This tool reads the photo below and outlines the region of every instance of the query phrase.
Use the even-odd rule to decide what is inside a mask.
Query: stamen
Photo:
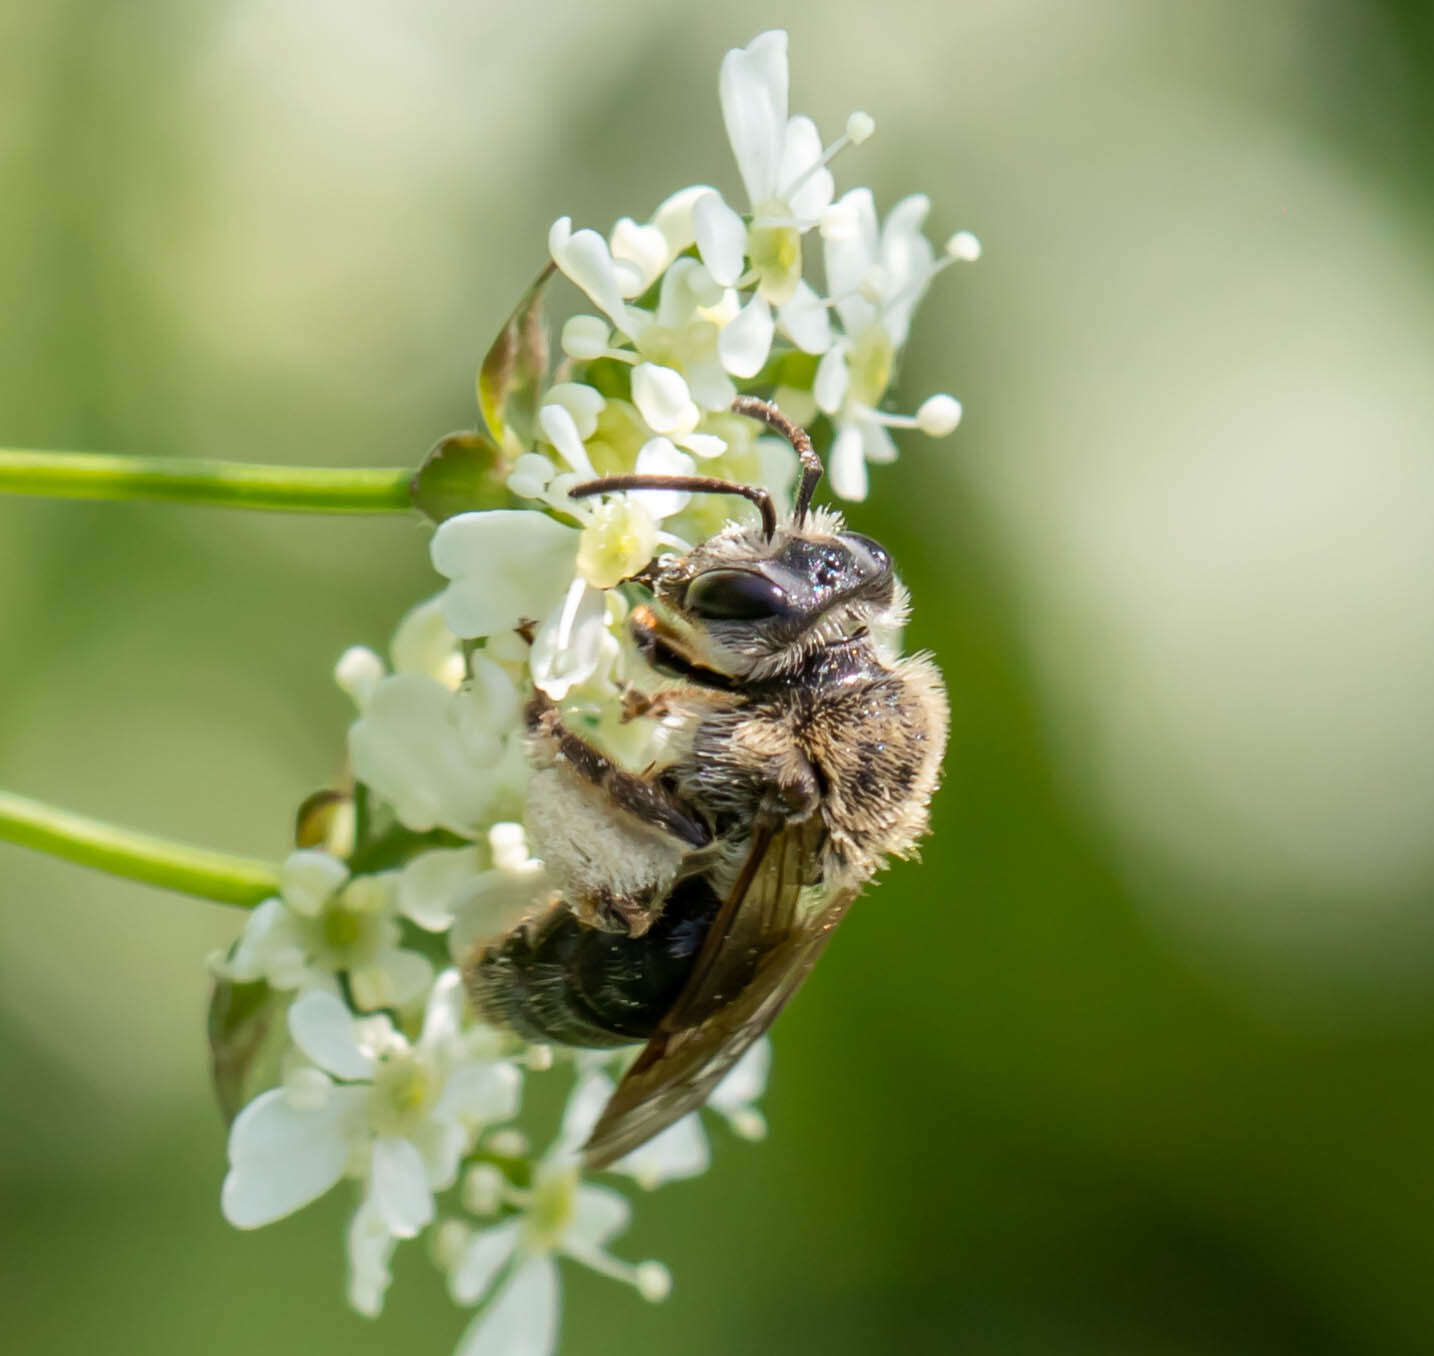
[[[509,1182],[500,1169],[490,1163],[479,1163],[470,1168],[463,1178],[460,1190],[460,1197],[465,1209],[476,1216],[483,1217],[495,1215],[508,1198]]]
[[[741,1107],[729,1116],[729,1123],[733,1131],[743,1139],[754,1142],[765,1138],[768,1129],[766,1120],[761,1112],[752,1107]]]
[[[953,261],[974,262],[981,257],[982,247],[979,238],[973,233],[967,230],[962,230],[953,234],[945,244],[945,252]]]
[[[856,110],[848,118],[845,130],[822,154],[816,161],[803,171],[781,191],[780,196],[783,200],[790,200],[792,194],[817,172],[823,168],[839,153],[848,146],[861,144],[871,136],[875,129],[875,121],[866,113]]]
[[[639,1264],[628,1264],[599,1248],[582,1247],[569,1252],[570,1256],[597,1273],[631,1286],[645,1299],[654,1303],[661,1302],[671,1292],[671,1274],[661,1262],[649,1261]]]
[[[636,1269],[637,1288],[642,1297],[652,1303],[660,1303],[669,1296],[672,1286],[671,1274],[666,1266],[656,1260],[649,1260],[638,1265]]]
[[[512,1127],[495,1132],[486,1138],[486,1147],[493,1153],[503,1157],[514,1158],[522,1158],[527,1156],[530,1146],[528,1138],[523,1132]]]
[[[962,407],[959,401],[949,395],[943,393],[929,397],[918,409],[915,415],[901,415],[870,409],[865,412],[872,421],[889,428],[908,429],[917,429],[928,436],[941,437],[951,433],[958,425],[962,416]]]

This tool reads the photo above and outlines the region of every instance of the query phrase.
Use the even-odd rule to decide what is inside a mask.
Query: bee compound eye
[[[709,571],[694,578],[686,590],[684,605],[687,610],[706,620],[759,620],[788,614],[791,610],[787,596],[780,587],[764,576],[747,571],[722,569]]]
[[[868,554],[879,570],[888,570],[891,565],[890,557],[887,551],[880,544],[870,537],[860,533],[848,532],[843,535],[845,540],[855,542]]]

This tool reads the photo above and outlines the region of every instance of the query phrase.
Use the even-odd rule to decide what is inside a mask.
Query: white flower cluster
[[[629,1055],[555,1054],[479,1023],[465,1005],[459,967],[472,950],[551,897],[538,843],[528,844],[522,706],[535,686],[616,760],[637,769],[661,754],[663,721],[633,718],[623,699],[651,677],[625,637],[626,601],[618,585],[664,551],[682,552],[717,532],[735,511],[733,500],[654,487],[571,499],[573,486],[613,475],[704,476],[761,487],[785,504],[796,469],[792,451],[729,409],[738,393],[769,395],[800,422],[821,419],[832,486],[844,498],[865,497],[867,463],[893,459],[893,427],[949,434],[961,416],[954,398],[934,394],[910,417],[880,409],[917,303],[940,268],[980,253],[974,236],[959,232],[939,256],[921,232],[929,202],[908,196],[880,222],[869,189],[837,195],[828,162],[875,130],[860,112],[825,150],[812,120],[789,115],[786,34],[768,31],[722,61],[719,101],[747,199],[744,211],[700,184],[671,195],[645,224],[623,218],[606,237],[560,218],[548,236],[552,260],[594,307],[562,326],[560,366],[536,375],[530,425],[518,442],[489,415],[494,447],[503,442],[507,506],[442,514],[431,557],[447,588],[405,616],[391,641],[391,666],[362,647],[342,656],[335,676],[358,710],[347,741],[355,790],[284,864],[279,895],[260,906],[215,973],[224,991],[255,995],[277,1036],[277,1057],[233,1121],[221,1206],[234,1226],[254,1229],[295,1211],[347,1179],[359,1184],[347,1239],[350,1303],[367,1316],[381,1310],[396,1245],[424,1234],[458,1304],[482,1306],[458,1345],[459,1356],[543,1356],[556,1348],[559,1254],[662,1299],[671,1282],[660,1263],[624,1264],[605,1249],[629,1218],[623,1196],[582,1180],[578,1152]],[[645,1188],[700,1173],[710,1165],[709,1138],[695,1112],[613,1166]],[[763,1040],[730,1073],[707,1107],[739,1136],[758,1139],[770,1051]],[[517,1124],[525,1078],[558,1062],[574,1078],[566,1112],[547,1150],[534,1156]],[[258,1043],[247,1026],[228,1039],[220,1022],[215,1066],[249,1071]],[[819,236],[824,288],[806,277],[813,231]]]

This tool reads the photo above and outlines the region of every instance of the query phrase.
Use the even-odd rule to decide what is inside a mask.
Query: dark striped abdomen
[[[720,902],[705,877],[690,877],[678,883],[654,925],[640,939],[587,927],[561,902],[483,948],[465,971],[474,1008],[488,1021],[511,1029],[526,1040],[592,1047],[618,1046],[646,1040],[682,991]]]

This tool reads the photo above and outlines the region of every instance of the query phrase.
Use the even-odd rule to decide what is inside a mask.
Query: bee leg
[[[629,683],[620,694],[621,710],[620,721],[624,724],[643,717],[662,718],[670,714],[680,695],[670,690],[660,690],[650,694]]]
[[[713,836],[704,821],[666,783],[627,772],[616,765],[604,754],[567,728],[554,704],[545,694],[535,690],[526,710],[527,728],[541,761],[564,764],[582,779],[602,791],[608,801],[650,826],[692,848],[706,847]]]
[[[730,677],[696,663],[679,652],[665,637],[660,623],[653,609],[645,605],[638,605],[630,614],[627,625],[628,632],[638,651],[655,671],[679,678],[713,695],[733,692],[734,685]]]

